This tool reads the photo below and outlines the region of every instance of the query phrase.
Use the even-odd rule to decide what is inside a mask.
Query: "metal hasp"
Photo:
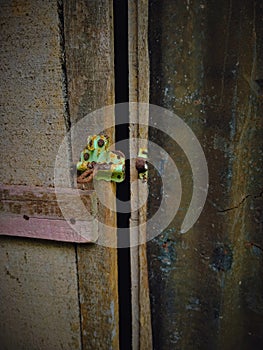
[[[81,153],[80,160],[77,164],[77,170],[78,174],[77,183],[86,183],[91,182],[92,179],[118,182],[122,182],[125,178],[125,158],[124,154],[120,151],[112,151],[108,150],[110,137],[103,133],[101,133],[98,135],[89,136],[87,140],[87,145]]]
[[[138,157],[136,159],[136,163],[135,165],[138,172],[138,175],[139,179],[143,180],[143,182],[147,181],[148,175],[148,171],[147,158],[148,152],[146,148],[140,148],[138,153]]]

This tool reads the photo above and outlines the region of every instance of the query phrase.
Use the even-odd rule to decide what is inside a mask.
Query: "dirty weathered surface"
[[[4,1],[1,7],[1,107],[2,118],[1,123],[1,182],[10,185],[20,185],[46,187],[53,187],[54,162],[60,143],[72,124],[94,109],[113,103],[113,98],[112,5],[112,1],[55,1],[43,2],[37,1],[10,2]],[[24,349],[118,349],[118,317],[117,262],[116,250],[94,245],[78,246],[28,240],[1,238],[0,242],[1,250],[0,277],[1,292],[0,311],[3,317],[0,324],[1,346],[4,350]],[[115,214],[99,207],[99,218],[110,225],[112,233],[115,229]],[[110,190],[111,184],[107,183],[105,187],[105,196]],[[41,210],[46,207],[49,214],[52,208],[45,202]],[[71,151],[65,156],[67,161],[71,161]],[[31,212],[36,206],[35,200],[31,208],[26,208]],[[67,138],[68,152],[71,145],[69,136]],[[110,120],[114,120],[114,115],[109,115]],[[12,211],[20,209],[12,207]]]
[[[158,132],[151,130],[151,139],[165,148],[174,159],[181,175],[183,194],[180,209],[175,219],[163,233],[148,244],[149,274],[151,297],[154,349],[238,349],[263,348],[263,331],[262,238],[262,84],[262,5],[260,1],[187,1],[177,2],[153,0],[149,5],[150,81],[150,102],[172,110],[191,127],[203,147],[208,163],[210,182],[209,194],[204,210],[195,226],[184,235],[179,233],[180,226],[187,210],[192,191],[191,169],[181,149]],[[150,216],[154,212],[161,186],[158,176],[150,176],[151,181]]]
[[[73,125],[92,111],[114,103],[114,73],[113,38],[113,25],[112,0],[88,1],[80,0],[64,2],[64,25],[69,104],[70,121]],[[117,250],[99,245],[90,245],[77,247],[78,263],[79,293],[80,300],[82,343],[83,349],[119,349],[118,287],[117,264]],[[116,229],[116,217],[114,212],[115,198],[110,194],[115,192],[115,184],[101,180],[101,185],[104,189],[103,194],[110,208],[103,207],[99,203],[99,220],[109,226],[108,232],[101,232],[101,226],[98,233],[112,238]],[[114,113],[108,113],[105,117],[105,122],[114,124]],[[113,130],[106,130],[109,137],[114,140]],[[95,125],[85,125],[87,135],[89,135],[89,128]],[[87,141],[83,139],[83,148]]]
[[[1,112],[1,135],[0,140],[1,160],[0,182],[7,184],[17,184],[43,186],[53,186],[54,164],[58,148],[65,134],[64,109],[62,94],[62,78],[59,21],[57,10],[57,1],[44,2],[36,0],[34,1],[2,1],[0,18],[1,26],[0,40],[1,44],[0,56]]]
[[[0,290],[1,300],[0,337],[1,349],[6,350],[19,349],[23,350],[34,349],[80,349],[80,340],[77,283],[77,276],[75,256],[70,245],[49,243],[35,240],[30,243],[26,240],[5,237],[0,240]]]
[[[95,110],[114,103],[114,91],[113,30],[112,24],[113,24],[112,2],[109,0],[100,0],[96,1],[68,1],[64,2],[65,37],[68,87],[70,118],[73,124],[89,113]]]
[[[146,220],[147,214],[147,203],[141,206],[139,210],[133,209],[139,207],[138,203],[140,198],[147,198],[147,182],[138,181],[138,172],[136,168],[136,159],[139,153],[139,149],[143,148],[147,149],[148,128],[143,126],[148,124],[148,106],[138,108],[137,102],[149,103],[149,66],[148,43],[148,0],[142,1],[128,1],[128,25],[129,39],[128,43],[129,51],[129,101],[136,104],[130,103],[130,125],[129,129],[130,145],[130,157],[131,206],[130,231],[131,242],[137,242],[138,245],[130,247],[131,261],[131,282],[132,304],[132,349],[152,349],[152,336],[150,307],[146,244],[138,244],[146,241],[146,227],[141,225]]]
[[[139,245],[132,246],[130,250],[131,258],[131,282],[132,304],[132,347],[134,350],[139,349],[152,349],[152,340],[150,310],[149,292],[146,249],[146,244],[139,244],[140,240],[145,243],[146,231],[146,227],[138,226],[145,221],[146,217],[147,204],[143,205],[139,210],[133,209],[139,207],[138,203],[140,196],[146,198],[147,182],[138,181],[138,172],[136,168],[135,163],[140,147],[147,148],[148,129],[137,124],[147,124],[148,120],[148,109],[138,108],[138,105],[130,103],[130,125],[129,130],[131,163],[130,167],[131,191],[131,216],[130,220],[131,230],[131,242]],[[129,49],[129,98],[130,102],[149,102],[149,68],[148,45],[148,1],[129,1],[128,13]],[[145,140],[139,142],[139,139]],[[133,141],[137,138],[137,142]]]
[[[95,191],[80,191],[76,189],[65,189],[60,188],[55,192],[55,188],[49,188],[37,186],[30,186],[4,185],[0,184],[0,235],[3,235],[36,238],[50,240],[80,243],[87,243],[96,241],[98,238],[97,222],[92,218],[96,215],[97,209],[97,197]],[[93,215],[87,218],[87,211]],[[65,219],[64,213],[71,215]],[[80,199],[84,205],[79,207]],[[74,228],[79,227],[78,231]],[[59,200],[56,199],[59,195]]]
[[[54,163],[58,148],[65,134],[66,128],[64,120],[64,103],[62,91],[63,80],[62,75],[59,18],[56,1],[43,2],[37,1],[5,1],[1,3],[1,62],[0,66],[1,92],[1,183],[10,185],[53,186]],[[0,237],[1,252],[0,275],[1,295],[0,301],[1,323],[0,327],[1,347],[6,350],[21,349],[80,349],[81,344],[77,281],[77,275],[75,251],[73,245],[64,245],[11,238]],[[10,212],[20,210],[21,203],[10,203]],[[32,210],[37,206],[35,201],[29,209],[25,200],[23,209]]]

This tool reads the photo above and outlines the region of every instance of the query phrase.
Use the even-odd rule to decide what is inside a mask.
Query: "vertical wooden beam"
[[[66,59],[70,118],[73,125],[89,113],[95,110],[114,103],[114,68],[113,35],[113,5],[112,0],[99,0],[93,1],[72,0],[64,2],[64,20]],[[78,246],[76,251],[78,266],[79,296],[81,314],[82,342],[83,349],[119,349],[118,312],[118,287],[117,264],[117,250],[99,245],[88,245],[86,246]],[[116,214],[99,204],[99,220],[110,226],[109,233],[116,232]],[[113,211],[115,207],[115,198],[110,198],[110,193],[115,192],[114,184],[102,181],[100,185],[104,187],[104,194]],[[114,113],[104,116],[114,125]],[[114,142],[114,135],[113,130],[106,131]],[[89,133],[89,124],[85,128]],[[99,231],[100,235],[108,233]],[[87,140],[83,139],[83,146]]]
[[[150,304],[149,299],[148,276],[146,250],[145,237],[146,239],[146,230],[138,226],[146,220],[146,203],[138,210],[139,195],[145,198],[147,191],[147,183],[138,182],[138,174],[134,164],[140,147],[147,148],[148,128],[139,125],[148,124],[148,108],[147,104],[149,100],[149,72],[148,49],[148,1],[132,1],[128,2],[129,6],[128,11],[129,51],[129,91],[130,111],[130,138],[138,141],[131,140],[130,144],[131,164],[130,174],[131,182],[131,217],[130,221],[131,243],[131,275],[132,297],[132,349],[152,349],[151,330]],[[137,102],[147,103],[138,108]]]

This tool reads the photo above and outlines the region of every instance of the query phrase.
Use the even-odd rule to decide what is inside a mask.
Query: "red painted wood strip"
[[[34,187],[30,186],[0,185],[0,197],[1,201],[0,208],[0,235],[4,235],[26,237],[68,242],[87,243],[96,241],[98,237],[98,229],[95,221],[86,214],[89,212],[96,213],[96,196],[95,191],[83,191],[75,189],[59,189],[59,205],[54,188]],[[66,212],[72,212],[72,217],[70,222],[66,221],[60,208],[61,203],[63,203],[63,208],[66,208]],[[79,210],[76,204],[81,198],[83,205]]]

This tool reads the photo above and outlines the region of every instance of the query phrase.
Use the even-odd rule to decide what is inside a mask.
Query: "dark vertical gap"
[[[128,1],[124,0],[115,0],[113,5],[114,15],[114,53],[115,75],[115,104],[129,102],[128,51]],[[118,248],[118,280],[119,302],[119,320],[120,350],[127,350],[131,349],[132,339],[131,304],[131,281],[130,252],[130,248]],[[126,159],[129,158],[129,110],[128,105],[124,107],[115,109],[115,118],[116,122],[115,133],[115,142],[127,140],[126,150],[121,150],[125,153]],[[129,228],[130,213],[121,213],[121,204],[117,204],[117,213],[118,241],[119,245],[123,246],[124,240],[129,243],[128,229],[127,234],[123,239],[123,228]],[[125,181],[117,185],[117,198],[121,201],[130,201],[130,174],[129,163],[127,160],[126,165],[126,176]],[[127,246],[130,244],[124,244]]]

